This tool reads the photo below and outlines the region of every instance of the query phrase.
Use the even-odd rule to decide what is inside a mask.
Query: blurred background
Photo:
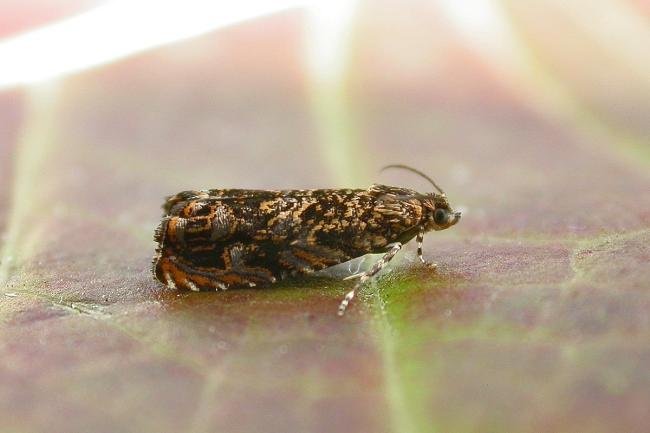
[[[381,431],[404,432],[437,431],[645,431],[650,423],[650,313],[650,168],[650,5],[644,0],[546,0],[198,1],[2,0],[0,10],[0,365],[0,430],[8,432],[53,431]],[[343,321],[333,315],[346,283],[283,283],[276,289],[193,295],[170,293],[152,281],[148,267],[154,246],[151,238],[164,197],[184,189],[366,187],[375,181],[428,191],[429,184],[405,172],[378,170],[389,163],[405,163],[428,173],[446,191],[452,206],[463,209],[463,220],[453,229],[426,237],[425,256],[441,264],[437,276],[418,268],[410,245],[388,276],[369,289]]]

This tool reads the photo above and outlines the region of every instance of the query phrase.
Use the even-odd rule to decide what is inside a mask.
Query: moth
[[[345,279],[359,278],[340,304],[337,314],[342,315],[360,287],[386,265],[399,252],[403,245],[415,238],[417,242],[417,255],[423,264],[436,267],[424,259],[422,251],[423,236],[427,232],[447,229],[459,221],[461,214],[450,207],[446,194],[428,176],[410,167],[396,164],[384,168],[401,168],[414,172],[429,181],[438,192],[422,193],[409,189],[375,184],[366,189],[260,190],[236,189],[217,189],[181,192],[168,198],[163,206],[164,214],[154,236],[157,245],[153,263],[153,273],[156,279],[172,289],[199,291],[245,287],[266,286],[284,278],[308,274],[369,254],[384,254],[366,271],[355,274]]]

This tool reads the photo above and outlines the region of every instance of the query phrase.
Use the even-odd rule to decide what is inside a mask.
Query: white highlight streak
[[[314,78],[319,82],[323,82],[327,84],[338,83],[343,75],[346,67],[348,41],[357,4],[357,0],[330,0],[315,4],[309,11],[309,22],[307,47],[308,65]]]
[[[306,6],[310,0],[242,0],[238,1],[176,0],[144,0],[134,1],[116,0],[87,12],[21,35],[0,42],[0,89],[41,81],[109,62],[157,46],[195,36],[226,26],[263,15],[294,7]]]

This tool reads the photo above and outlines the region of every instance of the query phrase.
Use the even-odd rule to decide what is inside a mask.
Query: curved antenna
[[[406,165],[400,164],[392,164],[383,167],[380,171],[381,172],[387,169],[392,168],[397,168],[406,170],[414,173],[420,176],[430,182],[441,194],[445,194],[443,190],[428,176],[418,170]]]

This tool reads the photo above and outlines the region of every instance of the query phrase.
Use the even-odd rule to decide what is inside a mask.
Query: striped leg
[[[346,294],[339,307],[338,311],[338,315],[341,316],[345,313],[346,308],[354,297],[356,292],[360,287],[364,283],[370,278],[380,271],[400,250],[402,248],[402,244],[398,242],[393,245],[390,250],[367,271],[363,273],[359,276],[359,280],[351,291]]]
[[[417,253],[418,257],[423,264],[428,267],[435,269],[437,266],[437,264],[430,262],[426,261],[423,256],[422,247],[424,235],[424,230],[421,229],[416,238],[417,244]]]

